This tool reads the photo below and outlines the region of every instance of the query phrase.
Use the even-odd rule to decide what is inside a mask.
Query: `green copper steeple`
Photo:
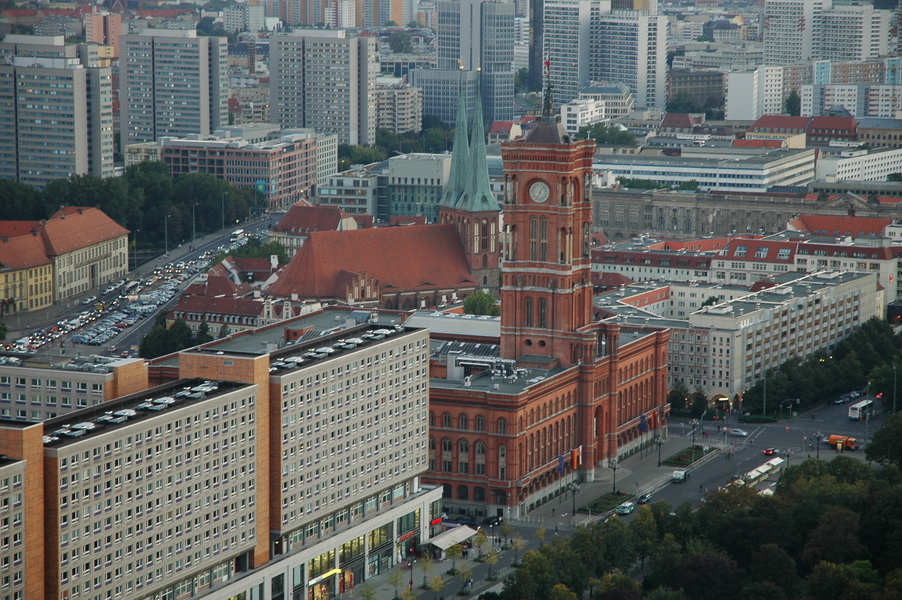
[[[467,171],[470,153],[468,143],[466,109],[466,96],[463,83],[463,72],[461,69],[458,96],[458,103],[449,179],[438,206],[454,207],[466,187],[467,179]]]
[[[485,146],[486,142],[485,136],[484,115],[482,106],[480,81],[481,73],[477,70],[477,78],[476,105],[471,126],[470,147],[467,184],[457,204],[458,208],[470,212],[500,211],[500,207],[491,189],[486,158]]]

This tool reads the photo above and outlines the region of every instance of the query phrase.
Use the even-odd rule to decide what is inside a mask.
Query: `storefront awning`
[[[443,533],[429,540],[429,543],[443,550],[460,543],[476,535],[476,530],[466,526],[458,526]]]

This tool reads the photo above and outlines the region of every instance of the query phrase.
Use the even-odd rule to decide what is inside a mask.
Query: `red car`
[[[767,448],[763,450],[763,454],[769,456],[773,455],[778,454],[779,451],[775,448]]]

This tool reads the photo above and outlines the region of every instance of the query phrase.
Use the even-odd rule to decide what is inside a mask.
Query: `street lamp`
[[[658,452],[658,467],[662,466],[661,465],[661,447],[665,444],[664,439],[659,435],[654,438],[654,442],[657,446]]]
[[[572,514],[575,518],[576,512],[576,498],[579,491],[579,485],[575,482],[571,483],[572,503]]]
[[[609,459],[609,466],[613,472],[613,487],[612,492],[616,493],[616,472],[619,465],[618,459],[615,457]]]
[[[164,219],[164,246],[165,252],[168,256],[168,220],[170,215],[167,212]]]
[[[221,229],[225,230],[224,219],[224,204],[225,194],[224,191],[221,195]]]
[[[897,384],[897,366],[895,363],[893,366],[894,377],[893,394],[893,415],[895,415],[896,411]]]
[[[819,450],[821,441],[824,436],[824,435],[821,431],[817,431],[814,435],[815,440],[816,438],[817,444],[816,453],[816,457],[819,461]]]
[[[196,210],[195,212],[196,207],[196,203],[192,203],[192,240],[191,247],[193,250],[193,244],[196,238]]]

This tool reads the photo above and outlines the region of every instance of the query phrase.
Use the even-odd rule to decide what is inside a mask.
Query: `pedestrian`
[[[555,507],[552,507],[552,515],[554,518],[555,514],[555,510],[556,511]]]
[[[699,487],[699,492],[702,493],[704,488],[703,489],[703,484],[700,484]]]

